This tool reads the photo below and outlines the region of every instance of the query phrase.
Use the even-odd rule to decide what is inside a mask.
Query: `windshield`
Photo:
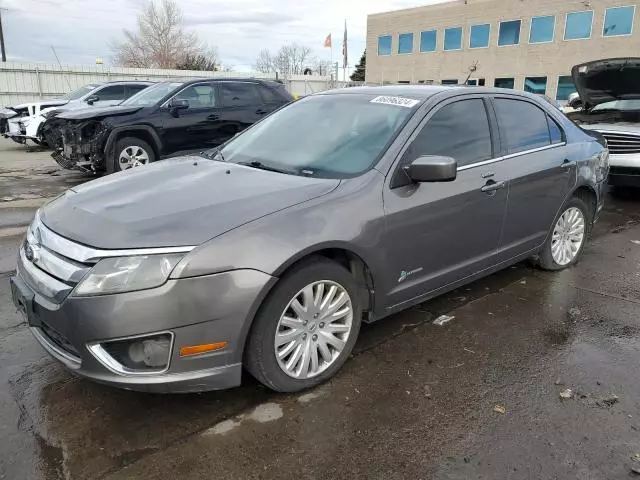
[[[297,174],[331,178],[343,178],[357,175],[371,168],[407,119],[413,114],[419,101],[405,98],[355,94],[311,96],[293,103],[270,116],[224,146],[221,152],[225,161],[236,163],[260,164],[267,167],[277,168]]]
[[[640,100],[617,100],[615,101],[607,102],[594,106],[591,110],[591,112],[595,112],[605,110],[614,110],[625,111],[640,110]]]
[[[154,105],[170,93],[183,84],[182,82],[168,82],[164,83],[159,83],[151,86],[143,90],[121,103],[121,105],[134,106],[150,106]]]
[[[61,98],[68,100],[76,100],[80,98],[89,93],[96,88],[100,84],[88,84],[72,92],[66,94]]]

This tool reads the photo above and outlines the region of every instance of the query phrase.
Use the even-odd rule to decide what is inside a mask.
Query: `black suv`
[[[50,120],[46,128],[59,134],[61,140],[52,156],[62,168],[112,173],[152,162],[162,157],[179,152],[216,147],[268,114],[293,100],[282,83],[255,79],[199,79],[195,80],[157,83],[116,106],[65,112]]]

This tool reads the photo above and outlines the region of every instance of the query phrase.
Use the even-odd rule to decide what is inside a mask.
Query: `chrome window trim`
[[[475,167],[487,165],[498,162],[504,160],[513,158],[554,148],[565,146],[567,142],[561,142],[563,143],[552,144],[541,147],[536,148],[514,153],[491,159],[463,166],[457,168],[457,171],[462,171],[470,169]]]
[[[41,237],[41,243],[44,247],[72,260],[82,263],[96,263],[103,258],[126,257],[131,256],[182,253],[187,253],[197,247],[195,246],[162,247],[108,250],[92,248],[69,240],[57,234],[44,225],[38,215],[34,220],[33,229],[39,228]]]
[[[38,341],[48,353],[58,360],[62,362],[71,369],[75,370],[81,368],[81,359],[71,355],[60,348],[48,340],[38,327],[30,327],[31,332]]]
[[[96,359],[107,369],[114,373],[125,376],[145,376],[156,375],[165,373],[169,370],[174,349],[175,337],[174,333],[170,331],[161,331],[148,334],[136,335],[132,336],[110,339],[108,341],[88,343],[87,348]],[[110,343],[120,341],[132,340],[169,334],[170,338],[170,346],[168,355],[166,368],[159,370],[153,370],[143,371],[131,369],[121,364],[106,351],[102,345],[106,343]]]

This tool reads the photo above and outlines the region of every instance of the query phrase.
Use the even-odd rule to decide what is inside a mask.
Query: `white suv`
[[[2,114],[6,119],[2,135],[19,143],[25,143],[29,140],[37,144],[46,143],[40,130],[42,123],[48,118],[62,111],[79,109],[91,107],[100,107],[116,105],[126,99],[151,85],[153,82],[139,81],[117,81],[104,83],[91,83],[71,92],[59,99],[26,103],[3,109]]]
[[[615,58],[596,61],[574,66],[572,70],[572,75],[578,94],[571,94],[568,105],[576,110],[566,115],[585,130],[596,132],[607,140],[609,151],[610,170],[608,180],[610,185],[640,187],[640,58]]]

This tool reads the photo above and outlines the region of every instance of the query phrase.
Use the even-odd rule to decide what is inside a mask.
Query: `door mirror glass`
[[[189,107],[189,101],[185,99],[173,99],[170,104],[170,108],[174,110],[179,110],[188,109]]]
[[[455,180],[457,173],[457,163],[454,158],[443,156],[420,156],[410,164],[403,168],[411,180],[418,183],[425,182],[445,182]]]
[[[98,101],[99,101],[99,97],[96,95],[90,95],[86,100],[86,102],[90,105],[94,105],[92,104]]]
[[[578,92],[574,92],[569,95],[568,100],[568,104],[571,108],[576,109],[581,109],[583,105],[583,103],[579,96]]]

